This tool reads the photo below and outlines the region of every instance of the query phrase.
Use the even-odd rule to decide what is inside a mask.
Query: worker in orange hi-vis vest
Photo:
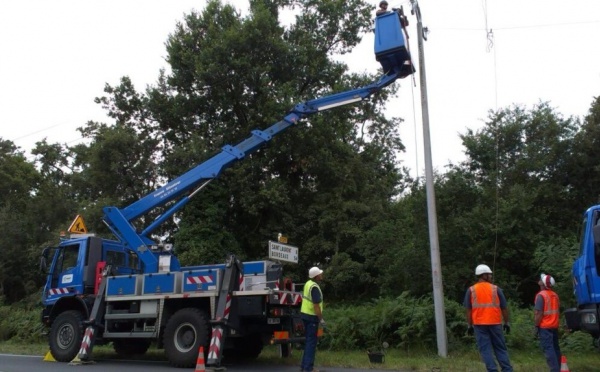
[[[468,326],[468,334],[475,334],[476,342],[482,359],[488,371],[498,371],[494,355],[503,372],[513,372],[509,357],[503,332],[510,333],[510,325],[509,314],[506,300],[501,288],[491,283],[492,279],[492,272],[488,265],[478,265],[474,271],[479,281],[467,290],[464,299],[464,304]],[[504,325],[501,324],[504,318]]]
[[[560,372],[561,358],[561,353],[559,345],[558,335],[560,308],[560,303],[558,295],[552,289],[555,285],[555,279],[551,276],[542,273],[538,282],[541,291],[535,296],[534,314],[534,318],[536,329],[536,334],[540,341],[540,344],[551,372]]]

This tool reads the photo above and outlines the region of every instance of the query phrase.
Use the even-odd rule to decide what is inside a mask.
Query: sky
[[[586,115],[594,98],[600,95],[600,51],[596,38],[600,36],[600,0],[481,0],[445,1],[421,0],[422,25],[430,30],[423,48],[433,167],[443,173],[445,165],[462,161],[465,157],[459,134],[482,127],[490,111],[515,105],[530,109],[540,101],[547,101],[565,117]],[[90,120],[112,123],[93,98],[102,96],[105,84],[117,85],[121,77],[130,76],[138,92],[155,83],[160,69],[167,68],[165,42],[177,23],[193,9],[201,10],[206,2],[186,0],[20,0],[16,1],[0,1],[0,138],[11,140],[27,154],[36,142],[45,138],[50,142],[74,144],[82,140],[76,130]],[[419,75],[399,81],[399,94],[387,106],[387,115],[401,117],[405,120],[399,129],[407,151],[399,156],[400,164],[411,169],[412,175],[423,176],[424,162]],[[339,57],[352,71],[375,73],[380,66],[375,60],[373,50],[373,35],[368,33],[353,53]],[[416,67],[420,71],[415,16],[410,15],[410,2],[389,0],[390,8],[403,6],[409,18],[409,45]],[[248,0],[227,1],[245,14]],[[370,1],[375,12],[378,1]]]

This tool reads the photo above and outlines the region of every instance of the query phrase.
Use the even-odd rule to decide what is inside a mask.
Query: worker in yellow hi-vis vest
[[[319,325],[325,327],[325,322],[323,318],[323,295],[318,283],[322,281],[323,275],[323,271],[317,267],[312,267],[309,271],[309,279],[304,286],[301,310],[301,317],[304,323],[305,335],[305,346],[300,369],[304,372],[318,372],[314,367],[314,362],[315,358]]]

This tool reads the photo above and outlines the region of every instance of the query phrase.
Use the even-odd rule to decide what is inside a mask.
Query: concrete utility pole
[[[446,320],[444,306],[444,301],[441,266],[439,248],[438,232],[433,173],[428,107],[427,91],[423,41],[426,36],[424,32],[419,5],[417,0],[411,0],[412,9],[412,13],[416,15],[417,21],[420,87],[422,111],[424,148],[427,202],[429,233],[433,287],[437,340],[438,355],[442,357],[447,357],[447,343]]]

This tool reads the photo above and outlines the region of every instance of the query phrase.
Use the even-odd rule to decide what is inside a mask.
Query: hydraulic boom
[[[404,43],[399,17],[395,12],[376,18],[376,31],[376,41],[385,40],[375,44],[376,57],[382,64],[385,74],[376,81],[364,87],[311,100],[298,104],[281,120],[265,130],[253,130],[251,136],[236,145],[227,145],[222,148],[221,152],[141,199],[122,209],[112,206],[104,208],[104,221],[114,234],[129,248],[137,252],[144,263],[146,272],[158,272],[158,258],[149,247],[155,244],[149,234],[184,206],[206,183],[219,176],[223,170],[252,153],[286,129],[311,115],[337,107],[365,100],[400,78],[410,75],[414,70]],[[137,232],[131,222],[144,214],[177,198],[180,199],[141,232]],[[171,262],[171,270],[179,270],[179,264],[174,258]],[[391,28],[391,33],[385,30]]]

